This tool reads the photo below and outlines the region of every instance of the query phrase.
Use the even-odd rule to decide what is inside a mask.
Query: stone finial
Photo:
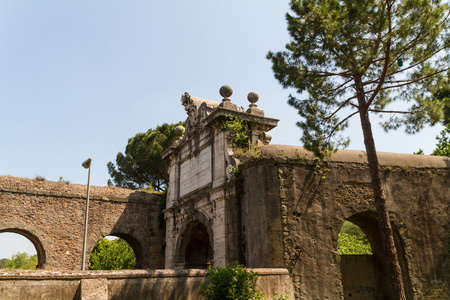
[[[233,89],[228,85],[224,85],[220,88],[220,92],[219,90],[221,96],[224,97],[221,104],[219,105],[220,107],[232,110],[238,110],[237,106],[234,104],[230,102],[232,101],[228,98],[232,95],[233,91]]]
[[[260,109],[258,108],[256,103],[259,99],[259,97],[258,93],[253,91],[248,94],[247,98],[250,103],[249,108],[246,112],[252,114],[260,116],[264,116],[264,112]]]
[[[183,135],[185,131],[185,128],[183,126],[179,125],[178,127],[177,125],[174,131],[175,135],[178,136]]]
[[[220,88],[220,92],[219,90],[221,96],[224,97],[222,101],[224,102],[228,102],[232,100],[229,99],[233,93],[233,89],[228,85],[224,85]]]
[[[259,99],[259,96],[257,92],[250,92],[247,97],[248,101],[251,103],[250,106],[251,107],[257,107],[256,103]]]

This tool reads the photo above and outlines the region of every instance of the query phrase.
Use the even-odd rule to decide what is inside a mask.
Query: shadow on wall
[[[90,256],[97,242],[107,236],[113,236],[118,237],[126,241],[132,248],[136,258],[136,262],[135,269],[160,269],[164,267],[164,253],[163,253],[165,238],[165,230],[158,223],[158,217],[160,213],[160,207],[162,199],[160,195],[143,192],[135,192],[129,196],[128,201],[116,222],[110,227],[102,227],[102,222],[98,222],[97,228],[93,215],[89,217],[90,231],[87,252]],[[90,208],[90,211],[102,211],[102,203],[98,202],[95,207]],[[104,216],[105,220],[110,216]]]
[[[205,278],[203,277],[184,277],[160,278],[135,278],[131,280],[111,279],[108,280],[108,292],[110,300],[132,299],[136,300],[147,299],[161,299],[159,300],[180,299],[190,300],[197,299],[201,299],[200,289]]]

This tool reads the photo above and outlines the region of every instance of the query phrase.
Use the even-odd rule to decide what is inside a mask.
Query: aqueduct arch
[[[39,181],[23,178],[16,178],[8,176],[0,176],[0,232],[5,231],[14,232],[24,235],[34,244],[38,254],[39,267],[46,269],[80,270],[81,265],[84,225],[85,198],[86,186],[56,182]],[[108,235],[113,235],[123,238],[128,242],[135,252],[138,264],[137,269],[162,268],[164,256],[161,252],[164,242],[164,232],[158,223],[161,200],[160,195],[117,188],[92,186],[89,213],[87,248],[87,259],[98,241]]]
[[[381,298],[385,299],[389,298],[389,291],[390,287],[386,270],[384,255],[382,247],[376,212],[372,211],[364,211],[351,216],[346,220],[358,226],[366,236],[372,248],[372,255],[340,255],[340,266],[342,281],[344,299],[374,299]],[[396,246],[399,257],[403,260],[404,251],[402,243],[398,242],[399,238],[398,233],[394,224],[392,226],[396,236]],[[410,288],[409,275],[409,270],[405,263],[401,263],[403,274],[404,285]]]
[[[88,254],[87,255],[87,259],[85,260],[89,261],[91,255],[95,247],[102,239],[108,237],[106,236],[111,236],[123,239],[131,247],[136,259],[135,269],[146,269],[145,256],[142,244],[135,238],[132,236],[128,234],[114,233],[110,233],[96,242],[92,248],[92,246],[87,249]]]
[[[23,229],[23,227],[28,227],[25,225],[18,225],[22,228],[7,228],[1,229],[1,225],[0,228],[0,233],[15,233],[20,235],[24,237],[30,241],[34,246],[37,252],[38,264],[35,268],[39,269],[43,268],[46,262],[45,248],[41,241],[42,240],[42,236],[40,237],[36,236],[36,233],[32,233],[29,229]]]

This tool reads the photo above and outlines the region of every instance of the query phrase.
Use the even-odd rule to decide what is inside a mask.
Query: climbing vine
[[[249,148],[248,126],[245,121],[238,118],[232,117],[227,117],[226,119],[220,122],[219,129],[220,131],[225,132],[232,131],[234,135],[233,137],[232,144],[233,149],[240,149],[245,150]]]

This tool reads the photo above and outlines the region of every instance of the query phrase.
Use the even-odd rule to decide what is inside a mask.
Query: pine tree
[[[108,185],[115,185],[121,187],[133,189],[153,189],[157,191],[163,191],[168,182],[168,162],[162,159],[160,155],[167,148],[176,140],[175,127],[184,124],[181,122],[176,124],[165,124],[158,126],[154,129],[150,129],[145,133],[139,133],[129,139],[125,150],[125,154],[118,153],[116,159],[116,165],[110,161],[107,165],[108,171],[112,179],[108,181]]]
[[[289,95],[288,103],[297,109],[302,119],[297,124],[303,131],[302,140],[306,148],[311,150],[321,157],[333,151],[336,147],[348,145],[349,139],[337,134],[346,128],[351,117],[359,115],[368,161],[383,246],[393,299],[405,299],[402,277],[380,176],[378,159],[369,114],[388,114],[391,118],[383,124],[384,130],[396,129],[404,125],[407,133],[415,133],[428,123],[435,125],[442,117],[443,103],[433,98],[433,93],[445,83],[445,76],[449,69],[449,5],[440,1],[420,0],[292,0],[290,4],[292,14],[287,14],[288,31],[291,37],[285,51],[268,53],[267,58],[271,60],[275,78],[286,88],[294,88],[299,96]],[[408,105],[406,110],[389,109],[389,104],[396,104],[402,101]]]

